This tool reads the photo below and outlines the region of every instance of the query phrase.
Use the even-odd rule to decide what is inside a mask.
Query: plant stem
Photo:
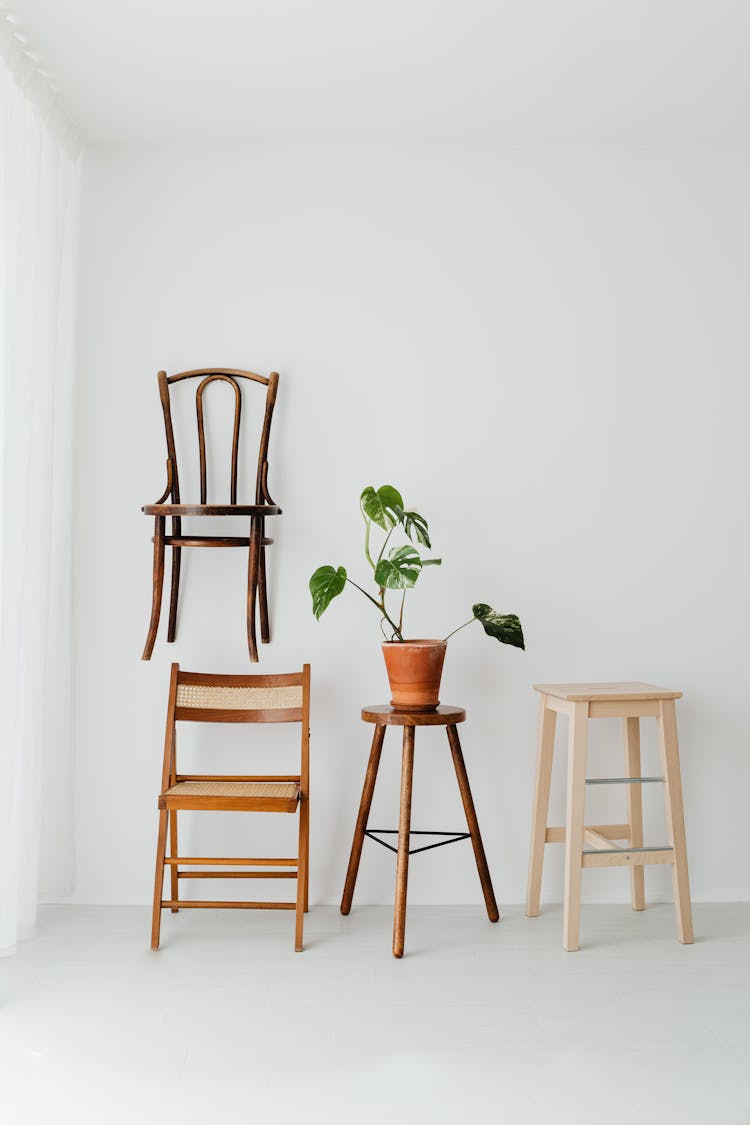
[[[375,569],[375,565],[372,560],[369,548],[371,522],[362,509],[361,509],[366,529],[364,551],[367,560],[374,571]]]
[[[385,607],[384,592],[381,595],[381,602],[379,602],[353,580],[347,577],[346,581],[356,587],[367,599],[373,603],[392,628],[395,634],[398,636],[399,640],[403,641],[403,637],[399,628],[388,614]]]
[[[379,563],[383,557],[384,552],[390,538],[393,532],[394,527],[392,527],[388,532],[379,554],[377,562]]]
[[[406,594],[406,589],[404,589],[402,596],[400,611],[399,620],[399,631],[402,631],[403,620],[404,606]]]
[[[446,636],[444,639],[446,642],[456,633],[462,629],[473,623],[478,618],[472,617],[470,620],[461,625]]]

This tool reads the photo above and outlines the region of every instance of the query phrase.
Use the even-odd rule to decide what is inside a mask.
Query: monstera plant
[[[438,704],[438,691],[447,642],[454,634],[475,622],[480,623],[486,634],[504,644],[523,649],[524,641],[520,619],[514,614],[501,614],[485,603],[473,604],[471,617],[441,640],[406,640],[404,634],[404,612],[407,592],[415,587],[425,567],[440,565],[441,559],[424,554],[431,551],[428,523],[420,513],[406,508],[400,492],[390,484],[377,487],[367,486],[360,495],[360,509],[364,524],[364,553],[374,587],[373,594],[348,575],[344,567],[320,566],[309,580],[313,612],[318,620],[333,600],[350,584],[372,603],[378,613],[385,640],[383,648],[392,690],[392,706],[402,710],[433,710]]]

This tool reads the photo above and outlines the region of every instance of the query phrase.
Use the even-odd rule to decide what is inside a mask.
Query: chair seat
[[[267,516],[280,515],[282,510],[276,505],[260,504],[256,505],[236,504],[220,505],[210,504],[200,504],[196,505],[160,503],[161,504],[146,504],[141,510],[148,515],[171,517],[203,516]]]
[[[160,807],[243,809],[249,811],[296,811],[300,794],[300,786],[298,781],[202,781],[180,781],[164,791],[159,801]]]

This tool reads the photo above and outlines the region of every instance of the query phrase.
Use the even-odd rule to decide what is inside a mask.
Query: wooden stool
[[[629,866],[631,870],[631,898],[633,910],[645,909],[643,866],[647,864],[672,864],[678,936],[682,943],[693,943],[693,936],[675,707],[675,701],[683,694],[642,683],[534,684],[535,690],[541,693],[541,713],[526,912],[529,917],[538,916],[545,843],[565,842],[564,950],[575,951],[579,946],[581,870],[587,867]],[[624,722],[626,778],[587,779],[586,774],[588,719],[622,717]],[[556,718],[558,711],[569,716],[569,734],[566,825],[558,828],[547,825]],[[583,824],[586,785],[627,784],[629,823],[588,827]],[[664,782],[669,847],[643,847],[642,784]],[[640,777],[640,717],[655,716],[664,777]],[[613,843],[617,840],[627,840],[625,849]]]
[[[495,923],[500,917],[494,894],[456,726],[466,719],[465,709],[445,705],[428,712],[398,712],[386,704],[362,709],[362,720],[376,725],[354,835],[340,911],[346,916],[350,911],[365,835],[397,854],[396,889],[393,940],[393,955],[398,958],[403,957],[404,945],[409,855],[465,839],[471,839],[489,919]],[[416,726],[445,726],[455,769],[469,832],[443,832],[415,831],[410,828],[415,734]],[[390,725],[403,726],[403,742],[399,829],[368,829],[368,821],[386,728]],[[443,836],[447,838],[436,843],[410,849],[410,837],[418,835]],[[398,849],[382,840],[378,836],[398,834]]]

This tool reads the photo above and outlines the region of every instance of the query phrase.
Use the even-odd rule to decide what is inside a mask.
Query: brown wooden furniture
[[[282,514],[271,498],[268,489],[268,450],[272,417],[276,398],[279,376],[274,372],[267,378],[248,371],[216,368],[187,371],[168,376],[164,370],[158,373],[159,391],[165,426],[167,450],[167,486],[158,502],[143,506],[143,513],[154,517],[154,547],[152,611],[142,660],[150,660],[157,633],[161,609],[165,547],[172,549],[171,592],[167,641],[175,640],[180,578],[181,551],[183,547],[248,547],[249,553],[246,613],[249,656],[252,663],[258,660],[256,636],[256,601],[259,605],[261,637],[263,643],[270,642],[265,549],[273,540],[265,536],[265,518]],[[235,405],[231,457],[230,500],[228,504],[207,504],[208,492],[203,400],[206,387],[213,382],[227,383],[233,389]],[[196,403],[200,483],[200,504],[182,504],[169,389],[173,384],[197,378]],[[238,504],[238,468],[242,394],[239,380],[265,388],[265,409],[258,454],[254,503]],[[182,535],[182,517],[212,517],[235,516],[250,522],[248,536]],[[171,518],[172,535],[165,535],[166,518]]]
[[[495,898],[456,725],[466,719],[465,709],[443,705],[430,712],[397,711],[386,704],[362,709],[362,720],[376,725],[354,835],[340,911],[346,916],[350,912],[365,835],[397,854],[396,889],[393,940],[393,955],[398,958],[403,957],[404,946],[409,855],[461,840],[471,839],[489,920],[496,923],[500,916]],[[411,829],[411,812],[415,730],[419,726],[445,726],[469,832],[415,831]],[[368,821],[381,755],[385,732],[388,726],[403,726],[403,742],[399,830],[368,828]],[[447,837],[436,843],[410,849],[410,837],[419,835]],[[398,848],[378,837],[398,834]]]
[[[173,664],[169,692],[161,791],[158,799],[159,815],[151,947],[156,950],[159,945],[161,913],[162,909],[201,908],[283,909],[296,910],[295,950],[303,950],[303,915],[308,909],[309,859],[309,739],[310,665],[304,665],[300,673],[277,675],[211,675],[181,672],[178,664]],[[299,775],[250,775],[180,774],[177,769],[176,724],[182,721],[209,723],[301,723],[301,760]],[[181,810],[205,810],[286,813],[299,812],[298,854],[290,858],[226,858],[182,857],[177,855],[177,813]],[[185,900],[179,897],[180,879],[221,879],[297,879],[295,902]],[[167,900],[162,897],[165,865],[170,869],[171,895]],[[170,836],[170,855],[166,856],[168,827]],[[213,866],[220,870],[193,870]],[[271,868],[246,871],[237,868]]]
[[[627,866],[631,871],[631,898],[633,910],[645,909],[644,868],[646,864],[671,864],[679,941],[692,944],[693,935],[676,720],[675,701],[683,694],[642,683],[586,683],[582,684],[541,684],[533,686],[541,695],[539,743],[526,912],[529,917],[538,916],[545,843],[566,843],[564,902],[564,950],[578,950],[581,878],[582,868],[594,867]],[[623,721],[626,777],[587,779],[586,774],[588,719],[622,717]],[[557,713],[568,716],[569,726],[566,824],[562,827],[549,827],[547,823]],[[628,823],[587,827],[583,822],[586,785],[619,784],[627,785]],[[664,782],[669,846],[643,847],[642,785],[651,782]],[[641,777],[640,718],[656,717],[663,777]],[[616,844],[617,840],[627,841],[623,848]]]

